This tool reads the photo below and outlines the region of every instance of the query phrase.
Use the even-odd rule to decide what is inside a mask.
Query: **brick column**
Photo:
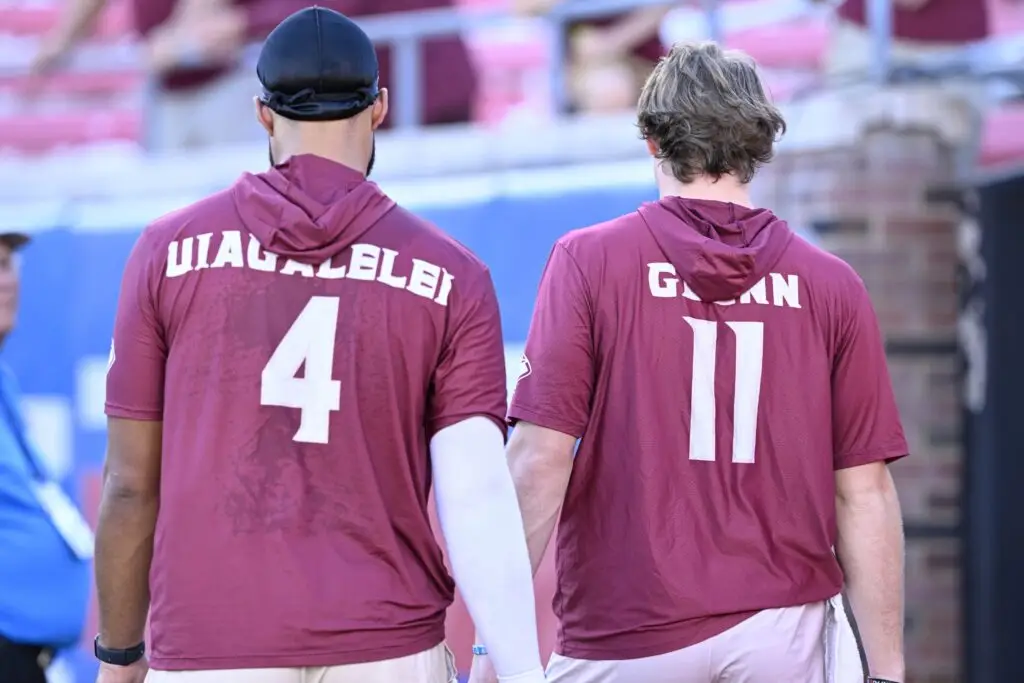
[[[960,543],[955,526],[958,520],[961,455],[958,365],[955,342],[957,307],[957,229],[960,217],[948,206],[928,204],[926,189],[954,178],[960,151],[972,143],[970,111],[938,90],[832,94],[786,110],[790,131],[775,162],[763,170],[755,184],[755,199],[798,227],[817,230],[820,245],[849,262],[863,278],[871,294],[889,347],[890,368],[912,455],[892,468],[900,490],[907,530],[907,634],[908,678],[918,683],[954,683],[960,679]]]

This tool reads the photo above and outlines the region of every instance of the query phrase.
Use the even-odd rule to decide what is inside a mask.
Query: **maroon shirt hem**
[[[901,440],[885,447],[872,449],[846,454],[836,460],[835,470],[840,470],[881,461],[890,464],[909,455],[909,450],[905,441]]]
[[[514,403],[508,413],[508,422],[513,425],[519,421],[525,421],[541,427],[558,431],[576,438],[581,438],[586,426],[573,424],[558,417],[552,416],[544,412],[540,412]]]
[[[115,405],[108,402],[105,405],[105,414],[109,417],[139,420],[154,421],[158,421],[162,420],[162,411],[135,409]]]
[[[150,668],[162,671],[189,671],[276,668],[327,667],[370,663],[405,657],[428,651],[444,642],[444,623],[439,626],[431,628],[429,633],[401,645],[389,644],[367,649],[330,651],[313,653],[293,652],[273,654],[268,653],[222,656],[174,657],[152,656],[149,661]],[[381,635],[393,640],[404,631],[389,631]]]
[[[468,413],[443,416],[432,421],[428,426],[427,430],[428,442],[439,432],[446,428],[475,417],[483,417],[493,422],[500,430],[507,442],[507,424],[503,419],[493,414],[478,412],[476,413]]]
[[[606,644],[596,645],[586,645],[575,643],[568,639],[563,640],[556,649],[559,654],[568,658],[596,661],[608,661],[629,660],[663,655],[701,643],[725,632],[758,614],[760,610],[756,610],[700,620],[704,624],[696,628],[691,620],[681,625],[660,633],[665,638],[655,640],[650,631],[632,633],[601,639]],[[646,641],[646,644],[636,644],[636,641]]]
[[[822,591],[810,599],[799,598],[795,605],[791,596],[789,601],[775,601],[776,607],[766,607],[754,610],[689,619],[659,631],[648,630],[629,632],[597,639],[590,638],[591,644],[583,644],[561,635],[556,652],[565,657],[595,661],[629,660],[663,655],[696,645],[722,634],[767,609],[777,609],[821,602],[829,599],[840,592],[842,586],[832,586],[826,591]]]

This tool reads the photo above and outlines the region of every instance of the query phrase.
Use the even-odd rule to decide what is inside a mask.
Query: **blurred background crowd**
[[[639,0],[325,0],[321,4],[363,19],[379,43],[383,81],[395,89],[397,112],[391,123],[401,127],[468,122],[491,127],[513,118],[540,122],[560,112],[603,113],[630,110],[640,83],[667,44],[681,40],[713,36],[756,57],[777,100],[786,101],[824,87],[855,84],[875,70],[875,43],[869,27],[871,0],[749,0],[658,2]],[[251,49],[280,19],[307,3],[295,0],[1,0],[0,13],[0,148],[6,155],[35,154],[67,147],[98,146],[161,151],[253,141],[259,135],[247,108],[255,82]],[[941,73],[941,58],[963,47],[1015,35],[1024,28],[1024,12],[1016,0],[893,0],[891,55],[911,70],[927,58]],[[1017,128],[1017,111],[1011,106],[986,111],[985,155],[1007,155],[1000,133]],[[1014,54],[992,55],[989,61],[1011,61]]]
[[[1021,658],[1014,655],[1024,597],[1015,587],[1024,568],[1009,548],[1024,535],[1024,503],[1013,493],[1022,473],[1014,381],[1022,378],[1014,258],[1024,182],[1014,168],[1024,159],[1024,2],[1005,0],[322,0],[318,3],[356,17],[379,46],[382,83],[392,90],[392,120],[379,137],[375,177],[385,190],[475,250],[491,267],[501,302],[510,373],[514,377],[541,270],[553,241],[568,230],[624,213],[655,197],[650,164],[631,118],[641,83],[667,47],[677,41],[711,39],[752,54],[790,126],[775,161],[755,180],[755,197],[809,238],[852,263],[869,286],[886,335],[891,367],[914,456],[896,466],[908,533],[908,658],[910,681],[936,683],[1024,682]],[[253,114],[256,48],[270,30],[307,0],[0,0],[0,248],[21,249],[2,236],[15,231],[33,237],[0,283],[13,333],[1,359],[19,377],[26,432],[41,459],[90,518],[94,518],[104,446],[103,387],[116,295],[125,258],[142,226],[157,216],[226,186],[242,171],[266,168],[266,140]],[[51,682],[84,683],[94,670],[88,651],[96,625],[90,612],[82,629],[82,648],[61,655],[50,669]],[[463,668],[473,628],[458,604],[450,616],[450,637]],[[539,577],[542,636],[551,647],[551,561]],[[22,549],[0,540],[0,567]],[[8,605],[0,597],[0,643]],[[22,590],[12,578],[0,594]]]

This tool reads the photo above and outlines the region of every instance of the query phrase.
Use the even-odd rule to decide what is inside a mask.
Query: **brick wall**
[[[832,99],[808,104],[789,120],[798,140],[782,147],[777,161],[763,171],[756,187],[757,200],[796,225],[816,228],[823,246],[850,263],[867,283],[890,348],[890,369],[913,456],[894,466],[908,531],[907,564],[907,647],[909,680],[915,683],[955,683],[960,677],[959,542],[952,527],[958,519],[961,458],[958,364],[954,346],[957,309],[957,231],[959,217],[950,206],[929,204],[926,189],[953,178],[959,150],[969,143],[970,126],[963,107],[939,93],[872,93],[870,102]],[[815,130],[807,131],[802,121],[811,122]]]

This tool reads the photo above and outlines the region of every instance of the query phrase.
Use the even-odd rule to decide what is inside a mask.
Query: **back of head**
[[[678,44],[657,65],[644,86],[638,105],[638,123],[643,137],[656,145],[658,158],[665,162],[678,182],[686,184],[702,176],[715,180],[730,174],[743,184],[751,181],[758,167],[771,159],[776,141],[786,128],[780,112],[767,97],[752,59],[742,52],[722,50],[716,43]]]
[[[357,24],[339,12],[319,7],[310,7],[290,15],[270,33],[263,45],[257,64],[257,75],[263,87],[262,102],[274,112],[289,120],[307,122],[337,121],[352,118],[369,108],[379,97],[379,69],[375,49],[369,38]]]
[[[257,73],[264,90],[257,100],[257,117],[269,135],[271,170],[257,175],[246,174],[233,189],[235,204],[244,226],[267,251],[302,263],[317,265],[355,242],[394,206],[376,185],[365,181],[374,163],[374,132],[387,113],[387,91],[379,87],[379,70],[375,47],[360,26],[339,12],[312,6],[287,17],[267,37],[258,59]]]
[[[294,155],[313,154],[330,159],[369,175],[375,157],[374,132],[384,121],[388,110],[387,91],[379,86],[379,67],[374,44],[356,23],[341,13],[320,7],[310,7],[292,14],[273,30],[263,44],[256,70],[264,91],[258,99],[257,117],[270,136],[271,165],[278,165]]]

